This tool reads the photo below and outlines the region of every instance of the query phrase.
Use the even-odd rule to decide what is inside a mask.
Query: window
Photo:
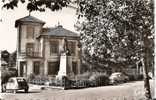
[[[78,52],[76,53],[78,53],[77,55],[80,59],[81,55],[81,51],[79,49]]]
[[[26,54],[30,56],[32,56],[34,51],[34,44],[32,43],[27,43],[26,46]]]
[[[75,51],[76,45],[75,47],[75,42],[69,41],[68,44],[68,48],[71,55],[75,55]]]
[[[59,44],[58,41],[51,41],[50,44],[50,55],[54,54],[58,54],[59,48],[58,49]]]
[[[9,82],[10,83],[14,83],[14,80],[13,79],[9,79],[8,83]]]
[[[59,70],[59,63],[57,62],[48,62],[48,75],[57,75]]]
[[[72,69],[74,74],[76,75],[77,73],[77,63],[76,62],[72,62]]]
[[[29,25],[27,27],[27,39],[35,38],[34,37],[34,27]]]
[[[35,61],[34,63],[33,70],[34,74],[36,75],[40,74],[40,62],[39,61]]]

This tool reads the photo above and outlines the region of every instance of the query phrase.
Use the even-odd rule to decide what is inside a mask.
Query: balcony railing
[[[41,57],[41,56],[40,52],[22,52],[21,51],[20,56],[27,57]]]

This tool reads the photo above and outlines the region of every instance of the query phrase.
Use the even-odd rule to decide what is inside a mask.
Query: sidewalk
[[[43,85],[34,85],[30,84],[30,92],[28,93],[23,93],[23,92],[15,94],[11,93],[3,93],[2,95],[4,96],[5,100],[144,100],[144,82],[142,81],[133,81],[135,82],[131,82],[123,84],[122,84],[115,86],[107,86],[90,88],[78,89],[61,90],[55,89],[51,89],[51,85],[50,87]],[[46,87],[46,89],[42,91],[41,89],[42,87]],[[153,94],[153,85],[151,88]],[[36,90],[31,90],[33,89],[38,89]],[[152,81],[152,80],[150,82],[154,83]]]

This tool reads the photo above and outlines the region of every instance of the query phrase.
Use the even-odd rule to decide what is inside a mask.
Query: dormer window
[[[34,37],[34,35],[35,31],[33,26],[29,25],[27,27],[27,39],[33,39]]]

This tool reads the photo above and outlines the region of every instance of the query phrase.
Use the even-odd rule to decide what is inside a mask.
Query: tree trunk
[[[148,59],[149,55],[148,57],[149,53],[148,50],[149,52],[148,47],[148,39],[147,34],[144,38],[144,58],[143,63],[144,61],[144,67],[143,65],[144,69],[144,82],[145,94],[146,100],[151,100],[152,98],[151,99],[150,85],[148,73],[149,63],[149,57]]]
[[[150,85],[148,74],[147,67],[147,62],[148,61],[144,60],[144,65],[145,63],[144,68],[144,82],[145,94],[146,100],[151,100],[153,98],[151,98]]]

